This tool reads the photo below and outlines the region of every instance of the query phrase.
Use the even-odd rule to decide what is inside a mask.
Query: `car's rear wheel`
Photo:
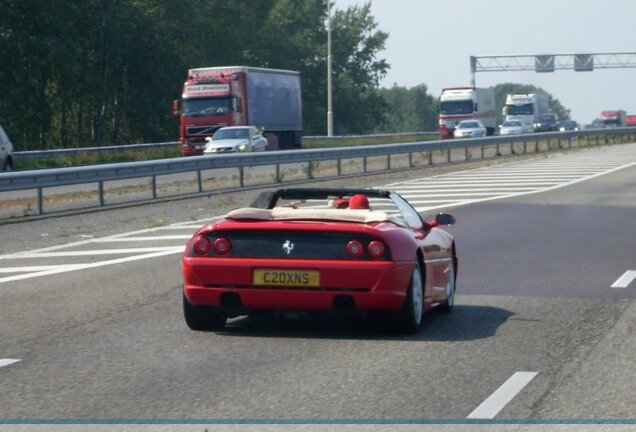
[[[394,323],[397,331],[406,334],[414,334],[418,332],[422,323],[424,316],[424,299],[423,280],[420,262],[416,260],[408,287],[405,300],[400,310],[396,313]]]
[[[190,329],[198,331],[215,331],[222,330],[225,326],[227,318],[219,312],[218,308],[207,306],[199,306],[191,304],[183,294],[183,310],[186,323]]]
[[[446,287],[446,298],[445,302],[440,305],[437,309],[441,312],[448,313],[452,311],[454,304],[456,285],[455,261],[454,259],[452,264],[451,264],[449,272],[450,272],[448,280]]]

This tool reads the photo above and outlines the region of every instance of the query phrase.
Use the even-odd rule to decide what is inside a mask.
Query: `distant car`
[[[207,331],[223,330],[228,318],[266,313],[316,313],[364,311],[384,317],[389,325],[401,332],[412,334],[418,331],[426,313],[434,307],[444,312],[450,312],[453,307],[456,287],[457,261],[454,237],[442,227],[455,224],[455,217],[448,213],[440,213],[432,220],[424,220],[415,208],[396,192],[376,189],[347,189],[291,188],[262,192],[249,207],[235,209],[219,220],[205,224],[189,239],[182,257],[183,291],[183,312],[186,323],[192,330]]]
[[[580,128],[579,124],[575,121],[571,120],[565,120],[561,122],[560,131],[576,131],[580,129]]]
[[[204,149],[204,154],[243,152],[264,151],[268,148],[268,141],[256,127],[252,126],[232,126],[222,128],[216,131],[212,137],[206,138],[207,142]]]
[[[13,168],[13,148],[12,144],[4,130],[0,124],[0,171],[11,171]]]
[[[522,134],[533,133],[533,127],[528,123],[524,122],[520,120],[506,120],[500,127],[500,135],[509,135]]]
[[[534,132],[544,132],[559,131],[559,124],[557,116],[552,113],[548,114],[543,114],[539,116],[536,123],[534,123]]]
[[[458,138],[483,137],[486,136],[487,132],[485,127],[480,120],[464,120],[459,122],[455,129],[454,133],[454,137]]]

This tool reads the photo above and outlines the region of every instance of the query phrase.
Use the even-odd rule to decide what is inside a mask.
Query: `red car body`
[[[258,200],[263,208],[254,207],[236,210],[217,222],[209,223],[198,230],[188,242],[182,260],[184,287],[184,311],[188,325],[195,330],[213,330],[222,328],[228,318],[259,310],[286,310],[327,311],[337,309],[349,309],[384,312],[401,322],[400,316],[419,311],[418,304],[403,312],[411,290],[418,296],[418,273],[421,278],[421,298],[412,300],[421,303],[421,314],[438,304],[449,310],[453,304],[457,263],[454,240],[451,234],[437,227],[438,223],[454,224],[454,218],[447,214],[438,215],[437,219],[426,224],[405,200],[393,192],[370,190],[284,189],[265,195]],[[362,192],[370,199],[373,210],[329,208],[329,201],[346,199]],[[400,327],[407,333],[418,331],[422,316],[417,320]],[[389,211],[375,210],[375,206],[387,206],[388,202]],[[280,206],[283,200],[291,200],[291,206]]]

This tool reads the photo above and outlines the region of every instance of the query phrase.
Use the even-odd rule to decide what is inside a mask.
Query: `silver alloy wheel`
[[[454,266],[451,264],[449,272],[449,279],[446,286],[446,292],[447,298],[446,303],[448,307],[452,307],[454,303],[455,287],[455,283]]]
[[[416,265],[414,268],[412,278],[412,295],[413,317],[416,324],[418,325],[422,322],[423,308],[423,298],[422,279],[421,275],[420,266]]]

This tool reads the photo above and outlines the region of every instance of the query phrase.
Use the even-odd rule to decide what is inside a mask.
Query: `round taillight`
[[[360,242],[356,240],[351,240],[346,246],[346,251],[348,255],[354,258],[358,258],[361,257],[364,252],[364,250],[363,246]]]
[[[369,255],[373,258],[379,258],[383,256],[385,252],[385,247],[383,243],[379,241],[374,240],[369,243],[368,247],[368,251]]]
[[[218,255],[227,255],[231,250],[231,245],[230,241],[226,238],[222,237],[215,239],[213,246],[214,252]]]
[[[202,236],[198,236],[194,241],[193,246],[194,251],[198,254],[201,255],[207,255],[211,247],[211,243],[209,239],[206,237]]]

